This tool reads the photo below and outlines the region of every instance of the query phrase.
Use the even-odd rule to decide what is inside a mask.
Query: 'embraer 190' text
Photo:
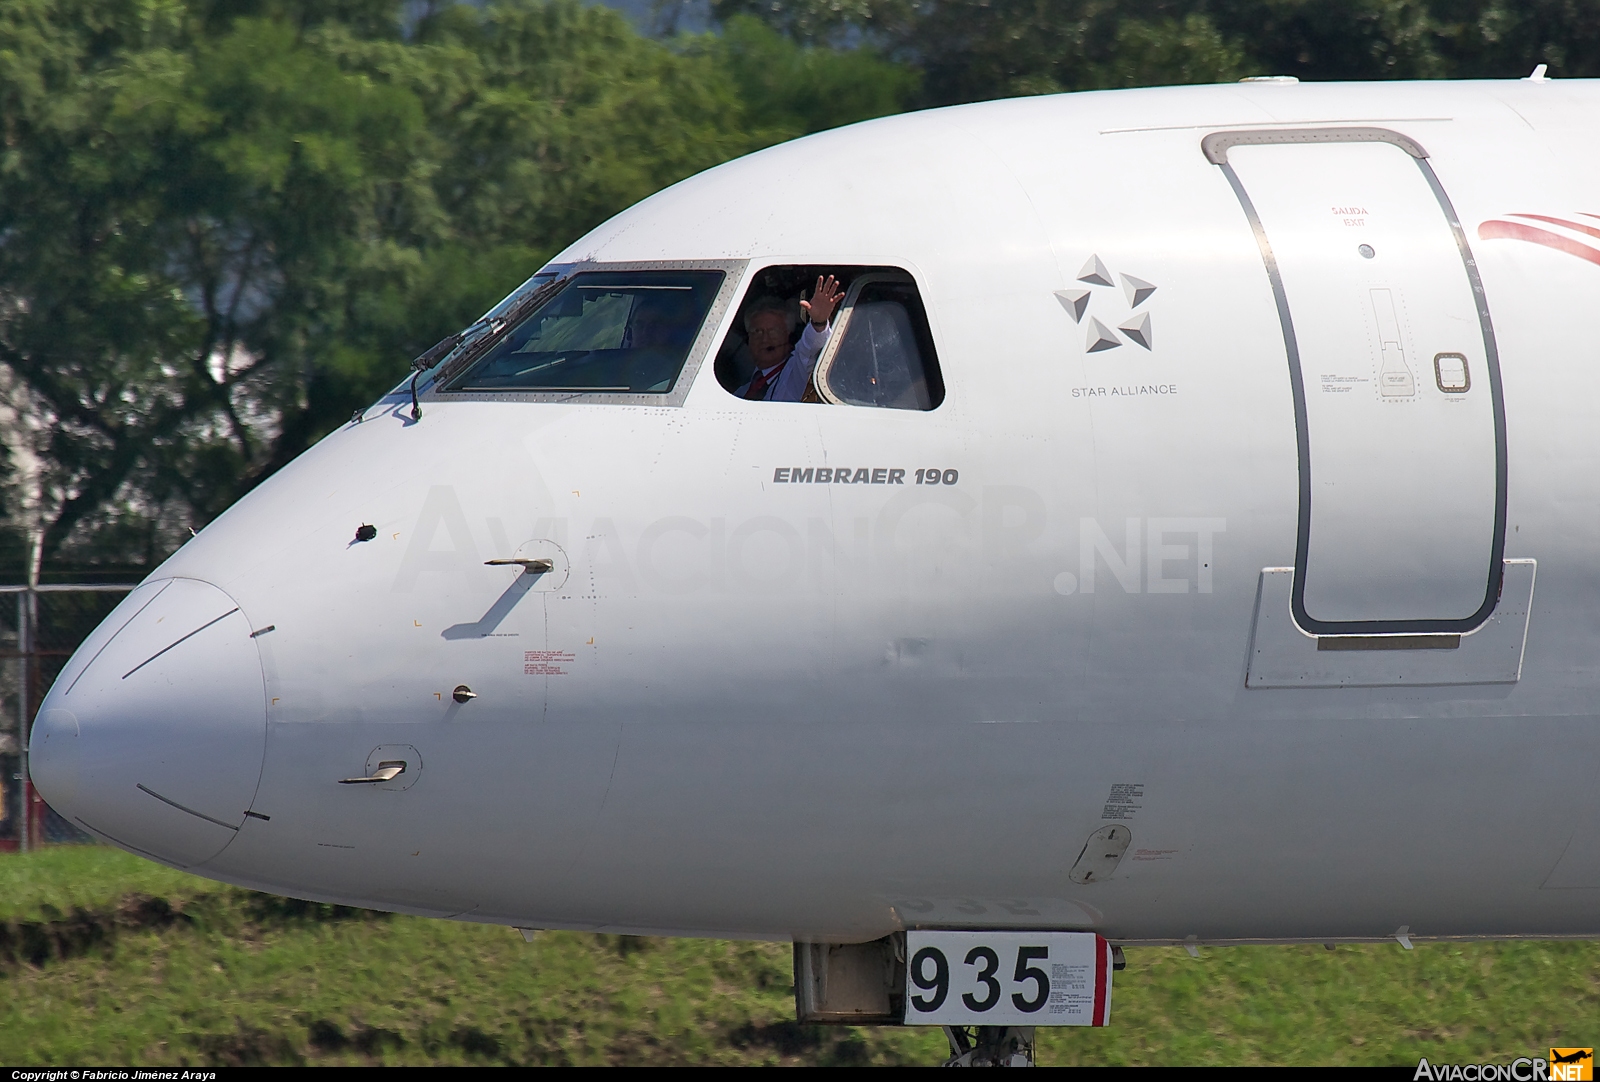
[[[801,467],[779,467],[774,470],[773,483],[864,484],[904,484],[907,470],[898,468],[830,467],[805,468]]]

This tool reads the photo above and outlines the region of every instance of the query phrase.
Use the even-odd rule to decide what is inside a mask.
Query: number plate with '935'
[[[1094,933],[1046,932],[907,931],[906,1024],[1030,1026],[1107,1025],[1109,1020],[1112,960],[1108,942]]]

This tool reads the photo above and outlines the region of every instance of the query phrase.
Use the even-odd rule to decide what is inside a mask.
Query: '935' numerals
[[[911,929],[906,932],[906,960],[904,974],[904,1020],[909,1025],[1023,1025],[1027,1026],[1104,1025],[1108,1022],[1112,948],[1093,932],[989,930]]]
[[[939,947],[927,946],[917,951],[911,960],[909,968],[910,982],[923,993],[910,996],[914,1011],[926,1014],[937,1011],[943,1006],[950,991],[950,962]],[[1037,1012],[1046,1004],[1051,988],[1050,976],[1035,963],[1048,959],[1048,948],[1041,946],[1019,946],[1016,950],[1015,965],[1011,978],[1013,984],[1022,990],[1011,992],[1010,999],[1016,1010],[1026,1013]],[[998,953],[989,946],[975,946],[966,953],[962,963],[975,968],[974,979],[978,990],[961,994],[961,1001],[969,1011],[981,1013],[991,1010],[1001,1002],[1003,991],[999,977],[1001,965]]]
[[[956,485],[959,480],[959,471],[955,469],[946,469],[931,468],[916,470],[916,484],[923,485]]]

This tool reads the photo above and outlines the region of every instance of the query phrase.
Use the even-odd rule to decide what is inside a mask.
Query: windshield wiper
[[[543,303],[570,279],[563,275],[530,291],[498,315],[486,317],[438,342],[412,361],[413,375],[410,382],[413,421],[420,420],[422,415],[417,387],[420,376],[458,351],[435,382],[441,382],[449,378],[483,354],[488,347],[499,340],[508,329],[519,323],[524,316]],[[481,333],[473,334],[481,328],[487,328]]]
[[[409,387],[412,403],[412,420],[420,420],[422,413],[418,396],[417,385],[421,375],[432,368],[460,346],[472,331],[489,321],[481,320],[467,328],[447,336],[411,361],[413,372]]]

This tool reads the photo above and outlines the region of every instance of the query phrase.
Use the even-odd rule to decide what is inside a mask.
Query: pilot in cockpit
[[[630,351],[626,380],[629,387],[650,391],[666,390],[672,383],[693,340],[702,312],[695,304],[695,298],[688,290],[680,291],[665,291],[636,300],[622,339],[622,347]]]
[[[791,311],[785,302],[772,296],[759,300],[745,313],[744,321],[750,354],[755,364],[751,378],[734,392],[738,397],[753,400],[800,402],[810,380],[813,368],[831,333],[830,319],[844,295],[833,275],[819,276],[811,299],[798,302],[805,312],[806,327],[792,350],[788,347],[793,328]]]

